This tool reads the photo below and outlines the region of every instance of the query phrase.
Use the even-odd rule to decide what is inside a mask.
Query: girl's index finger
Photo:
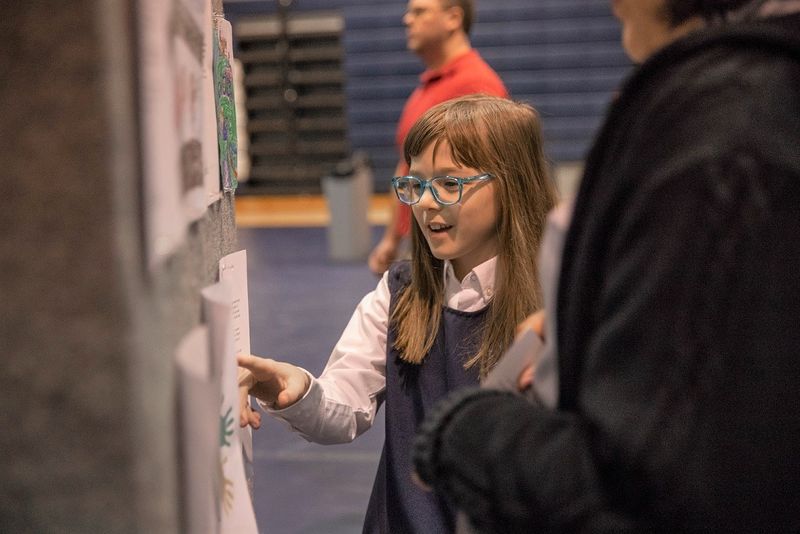
[[[265,375],[273,375],[278,372],[279,372],[278,363],[269,358],[265,358],[249,354],[240,354],[236,356],[239,367],[247,370],[253,377],[253,381],[263,380]]]
[[[237,359],[238,365],[252,371],[257,364],[258,358],[252,355],[246,354],[238,354]]]

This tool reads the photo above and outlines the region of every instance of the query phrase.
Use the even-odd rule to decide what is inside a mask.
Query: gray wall
[[[0,366],[0,532],[176,532],[180,524],[176,467],[173,352],[178,340],[200,321],[199,289],[216,280],[216,260],[236,249],[233,199],[229,194],[210,208],[204,218],[190,228],[185,246],[153,273],[147,270],[142,246],[143,220],[134,70],[132,0],[76,0],[61,3],[39,0],[4,2],[0,26],[0,171],[3,208],[0,212]]]

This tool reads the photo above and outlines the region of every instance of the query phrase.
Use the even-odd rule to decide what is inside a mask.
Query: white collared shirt
[[[460,282],[456,276],[452,265],[449,261],[445,262],[444,274],[445,304],[449,308],[461,311],[476,311],[486,307],[494,294],[495,273],[497,258],[495,257],[477,266]]]
[[[324,444],[349,442],[372,426],[379,405],[378,398],[385,388],[386,358],[390,295],[387,272],[379,282],[377,288],[361,300],[335,347],[322,374],[317,379],[310,375],[311,384],[304,397],[294,404],[282,410],[272,410],[263,406],[268,413],[283,421],[307,440]],[[490,301],[494,293],[495,274],[497,258],[495,257],[474,268],[462,281],[456,279],[451,263],[445,260],[444,276],[445,290],[444,301],[446,306],[461,311],[476,311],[484,308]]]

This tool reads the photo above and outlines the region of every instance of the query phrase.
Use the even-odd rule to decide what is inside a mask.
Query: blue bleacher
[[[542,114],[547,155],[553,162],[582,161],[613,94],[632,67],[621,48],[619,25],[611,13],[608,0],[479,0],[477,18],[472,34],[473,44],[502,77],[514,98],[534,105]],[[340,12],[345,20],[344,46],[349,136],[352,148],[367,150],[375,164],[376,190],[385,191],[397,160],[394,144],[394,129],[405,99],[416,84],[423,65],[406,50],[402,17],[406,7],[405,2],[394,0],[296,0],[290,8],[299,11],[319,10]],[[275,2],[259,0],[229,0],[225,2],[226,16],[235,24],[238,18],[276,12]]]

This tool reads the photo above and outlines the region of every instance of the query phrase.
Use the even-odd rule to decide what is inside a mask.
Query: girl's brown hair
[[[556,192],[548,174],[538,113],[528,105],[490,96],[474,95],[448,101],[431,109],[414,124],[406,139],[404,149],[407,164],[432,143],[439,144],[446,140],[456,164],[492,174],[498,215],[496,228],[499,249],[495,283],[496,291],[487,311],[478,352],[465,363],[465,369],[478,364],[481,377],[485,375],[511,343],[516,325],[540,307],[541,302],[536,265],[536,259],[547,212],[556,204]],[[397,335],[394,345],[406,362],[420,363],[431,348],[439,329],[444,292],[443,261],[434,257],[416,221],[412,216],[412,280],[400,295],[391,317]]]

